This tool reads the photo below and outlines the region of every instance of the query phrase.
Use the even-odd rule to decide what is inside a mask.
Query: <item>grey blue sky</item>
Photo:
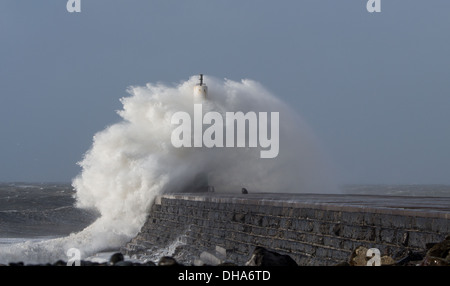
[[[381,0],[383,12],[370,14],[366,9],[366,0],[229,0],[225,1],[211,0],[81,0],[82,13],[67,13],[65,0],[0,0],[0,181],[69,181],[81,171],[76,164],[90,147],[93,135],[119,119],[115,111],[121,108],[119,98],[127,95],[126,88],[131,85],[142,85],[148,82],[176,83],[200,72],[222,78],[237,80],[249,78],[260,82],[299,113],[312,128],[337,171],[341,183],[429,184],[450,184],[450,0]]]

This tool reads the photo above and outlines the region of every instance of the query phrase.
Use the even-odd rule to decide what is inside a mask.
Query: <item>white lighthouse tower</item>
[[[197,102],[202,102],[202,101],[207,99],[207,93],[208,89],[206,85],[203,82],[203,74],[200,74],[199,77],[200,82],[194,88],[194,101]]]

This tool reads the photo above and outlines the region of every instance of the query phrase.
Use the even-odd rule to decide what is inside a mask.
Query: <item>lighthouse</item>
[[[203,82],[203,74],[200,74],[199,77],[199,82],[194,88],[194,99],[196,102],[200,102],[207,99],[207,91],[208,91],[207,87]]]
[[[208,179],[208,172],[199,172],[186,187],[187,192],[213,192],[215,187],[209,186]],[[206,100],[208,88],[203,81],[203,74],[199,74],[199,82],[194,87],[194,110],[200,106],[200,110],[202,105]],[[193,140],[202,140],[202,132],[199,133],[199,138]],[[202,113],[201,111],[200,111],[200,117]],[[202,126],[199,127],[202,129]],[[202,121],[202,119],[199,120]]]

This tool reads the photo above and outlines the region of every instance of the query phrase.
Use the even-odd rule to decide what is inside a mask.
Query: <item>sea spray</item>
[[[325,161],[309,128],[297,114],[258,83],[251,80],[234,81],[222,80],[207,76],[205,81],[208,85],[209,93],[207,101],[203,105],[203,111],[214,111],[223,115],[227,112],[279,112],[279,154],[275,159],[260,158],[260,148],[175,148],[171,142],[171,135],[174,128],[171,119],[174,113],[182,111],[193,114],[193,88],[196,83],[196,76],[173,87],[158,83],[131,87],[127,90],[130,96],[122,98],[123,109],[117,112],[123,120],[95,134],[92,146],[86,153],[80,164],[82,171],[72,182],[76,192],[77,207],[97,210],[100,216],[94,223],[78,233],[65,237],[37,243],[18,244],[7,250],[0,249],[1,260],[36,262],[46,262],[58,259],[68,259],[65,252],[70,248],[79,248],[83,258],[102,250],[120,247],[137,234],[144,223],[156,195],[171,192],[189,192],[199,175],[207,177],[208,183],[218,191],[234,192],[238,195],[243,186],[251,192],[284,192],[325,193],[334,192],[335,188]]]

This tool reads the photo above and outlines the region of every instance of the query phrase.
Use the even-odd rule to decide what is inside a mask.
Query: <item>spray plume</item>
[[[82,171],[73,181],[78,207],[98,210],[99,217],[94,223],[78,233],[65,237],[37,243],[24,243],[12,246],[1,258],[12,260],[26,260],[30,262],[46,262],[58,259],[67,259],[65,252],[72,247],[80,248],[83,257],[102,250],[119,247],[135,236],[145,222],[149,210],[156,195],[173,192],[187,192],[200,174],[207,174],[208,184],[214,186],[216,191],[233,192],[239,194],[242,187],[254,192],[329,193],[335,190],[333,183],[329,180],[329,172],[312,133],[299,116],[257,82],[250,80],[235,81],[218,79],[207,76],[205,80],[209,91],[208,100],[203,105],[204,112],[215,111],[224,114],[228,112],[279,112],[279,155],[272,159],[260,158],[260,148],[175,148],[171,143],[171,134],[174,127],[170,122],[174,112],[183,111],[193,114],[193,89],[198,78],[194,77],[175,86],[167,86],[163,84],[150,84],[128,88],[129,97],[122,98],[123,109],[117,112],[123,120],[97,133],[94,137],[92,146],[80,163]]]

